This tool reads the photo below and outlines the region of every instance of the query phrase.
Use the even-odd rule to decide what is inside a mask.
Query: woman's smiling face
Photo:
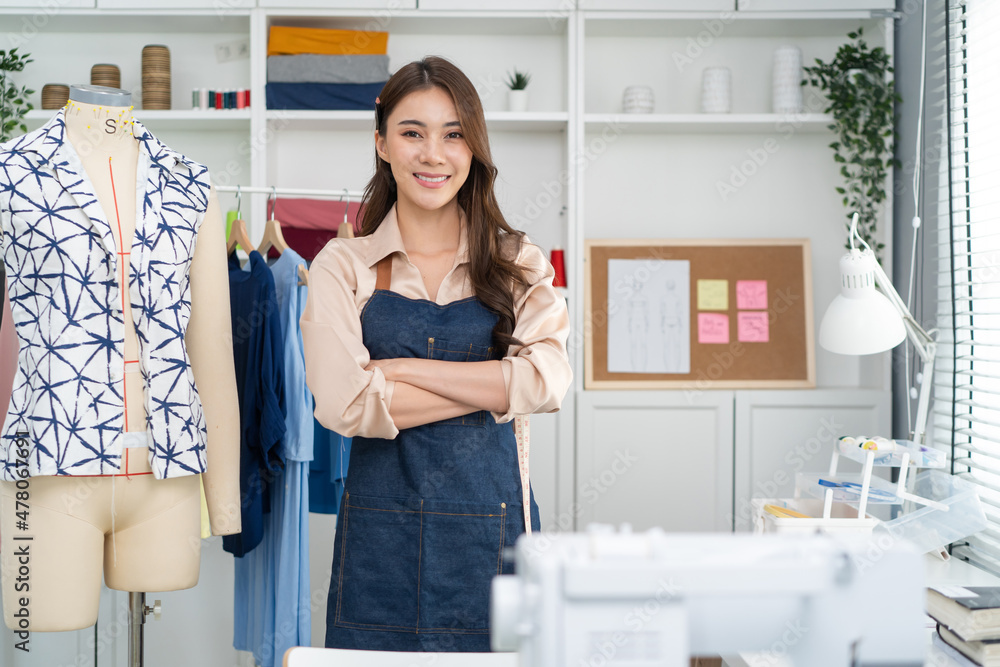
[[[376,149],[381,158],[390,164],[396,184],[397,197],[427,211],[438,210],[452,202],[468,177],[473,156],[465,140],[455,105],[449,94],[441,88],[433,87],[410,93],[396,105],[387,119],[385,136],[376,134]]]

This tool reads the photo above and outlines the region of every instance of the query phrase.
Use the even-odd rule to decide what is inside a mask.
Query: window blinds
[[[995,37],[1000,26],[1000,3],[995,0],[948,0],[946,28],[947,52],[947,159],[942,161],[937,233],[939,361],[934,378],[933,436],[935,443],[950,452],[952,472],[978,485],[990,527],[955,548],[954,553],[1000,574],[1000,90],[995,81],[1000,69],[1000,41]]]

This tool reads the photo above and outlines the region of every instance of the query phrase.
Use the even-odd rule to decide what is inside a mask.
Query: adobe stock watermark
[[[576,663],[582,667],[604,667],[617,664],[621,661],[632,661],[626,656],[619,657],[619,653],[634,654],[634,649],[628,645],[633,642],[645,640],[655,641],[659,633],[645,630],[662,612],[668,606],[676,603],[681,594],[680,587],[672,580],[661,579],[657,583],[657,588],[650,596],[632,606],[623,618],[623,624],[626,630],[597,633],[590,633],[590,655]]]
[[[796,443],[788,448],[783,459],[784,466],[773,471],[769,479],[756,480],[748,497],[739,498],[739,506],[734,515],[730,516],[730,521],[737,529],[750,527],[755,517],[754,499],[775,498],[789,484],[795,479],[795,473],[802,471],[822,452],[842,435],[847,425],[838,420],[835,413],[821,418],[815,434],[802,442]]]
[[[20,48],[47,27],[51,18],[59,14],[61,10],[70,6],[71,0],[44,0],[34,5],[39,10],[30,16],[23,16],[19,31],[7,33],[8,48]]]
[[[781,151],[782,142],[791,138],[803,129],[809,114],[821,113],[825,106],[825,100],[816,91],[812,91],[803,97],[803,112],[789,114],[775,123],[775,135],[766,137],[758,145],[747,148],[745,152],[746,158],[737,163],[730,165],[728,176],[724,179],[717,179],[715,185],[717,193],[722,201],[726,202],[762,170],[772,157]]]
[[[575,169],[579,168],[583,173],[595,162],[606,153],[625,131],[625,124],[617,121],[612,121],[605,124],[597,134],[589,139],[581,152],[572,157],[573,164],[568,168],[560,171],[556,177],[540,184],[541,188],[534,196],[525,198],[524,205],[520,213],[513,213],[508,221],[516,228],[523,231],[537,223],[545,211],[557,204],[562,209],[564,197]]]

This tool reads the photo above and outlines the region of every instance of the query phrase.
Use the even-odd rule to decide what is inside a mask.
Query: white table
[[[294,648],[286,655],[284,667],[506,667],[518,667],[518,656],[513,653],[428,653],[382,652],[311,648]],[[965,562],[954,559],[945,561],[926,555],[926,586],[958,585],[963,586],[981,586],[1000,585],[1000,578]],[[771,667],[793,667],[786,659],[750,653],[724,657],[724,663],[729,667],[754,667],[759,664]],[[936,632],[928,623],[928,654],[925,663],[926,667],[964,667],[965,663],[961,663],[951,658],[934,644],[932,639]]]

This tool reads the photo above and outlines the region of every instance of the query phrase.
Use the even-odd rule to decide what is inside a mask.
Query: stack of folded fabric
[[[353,110],[372,110],[375,100],[389,76],[387,49],[388,33],[382,32],[272,26],[269,33],[267,67],[266,104],[268,109]]]

